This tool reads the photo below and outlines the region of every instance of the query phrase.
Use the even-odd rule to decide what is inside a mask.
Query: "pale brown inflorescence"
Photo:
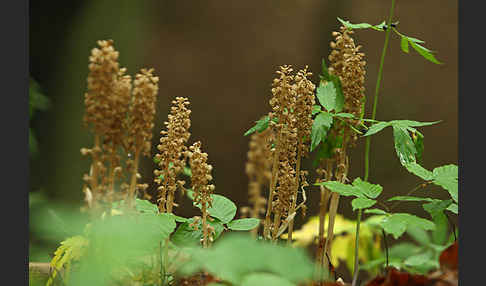
[[[295,77],[291,74],[293,70],[290,66],[282,66],[277,73],[280,76],[274,80],[272,86],[272,97],[269,102],[273,111],[269,113],[270,121],[270,125],[276,137],[275,146],[273,152],[272,173],[270,191],[264,228],[264,237],[269,237],[271,227],[273,230],[272,236],[275,240],[283,217],[287,217],[291,202],[292,195],[296,186],[295,173],[294,167],[296,162],[297,148],[298,142],[296,120],[295,114],[292,112],[295,108],[296,100],[296,94],[292,84]],[[272,226],[270,220],[270,213],[274,211],[274,220]],[[278,120],[278,123],[273,122],[274,118]]]
[[[152,130],[154,126],[153,122],[156,110],[155,105],[157,98],[159,77],[153,75],[153,69],[141,69],[140,73],[136,74],[134,82],[134,87],[132,92],[133,96],[130,106],[127,119],[125,122],[128,135],[126,142],[126,151],[131,155],[127,161],[127,167],[132,174],[130,184],[128,191],[128,195],[131,199],[137,190],[145,191],[149,184],[137,184],[139,158],[141,154],[146,156],[150,156],[152,134]]]
[[[271,177],[272,160],[271,159],[272,154],[271,149],[271,145],[274,140],[274,135],[271,129],[267,128],[266,130],[252,134],[249,144],[249,150],[247,154],[248,160],[246,164],[246,173],[249,179],[248,193],[249,195],[249,202],[252,206],[249,210],[251,218],[259,218],[264,214],[265,210],[266,198],[263,197],[262,193],[262,189],[269,186]],[[256,233],[259,228],[255,228],[251,233]]]
[[[312,109],[315,104],[315,100],[314,91],[316,87],[308,78],[313,74],[307,71],[307,65],[304,69],[299,71],[295,77],[295,83],[293,86],[297,97],[296,99],[295,108],[294,112],[296,116],[296,125],[299,138],[310,138],[312,127],[313,122],[312,117]],[[308,141],[306,142],[301,142],[300,146],[302,150],[301,156],[304,157],[308,156],[309,150]]]
[[[207,248],[210,241],[210,230],[207,221],[207,208],[212,206],[212,201],[211,194],[215,191],[215,186],[209,183],[212,179],[211,173],[212,169],[211,165],[207,163],[208,154],[201,151],[201,142],[199,141],[189,147],[189,151],[187,151],[187,155],[192,173],[191,184],[194,194],[194,202],[201,205],[202,217],[203,239],[203,246]]]
[[[156,110],[155,104],[157,99],[159,77],[153,75],[153,69],[141,69],[140,73],[136,74],[135,79],[133,82],[134,86],[132,93],[133,97],[129,111],[128,124],[128,151],[134,153],[140,151],[149,157],[152,137],[152,132],[154,125],[153,121],[155,116]]]
[[[95,136],[95,146],[91,149],[81,149],[83,155],[91,154],[93,161],[90,173],[85,175],[84,180],[89,183],[90,189],[85,188],[85,192],[92,192],[93,200],[112,199],[115,178],[121,174],[120,159],[116,149],[122,144],[124,136],[123,122],[126,116],[130,100],[131,82],[130,76],[124,74],[126,69],[119,67],[118,59],[119,53],[114,49],[112,40],[98,42],[99,48],[92,49],[89,59],[89,74],[87,80],[88,90],[85,94],[85,109],[84,122],[86,126],[92,125]],[[109,162],[109,169],[105,168]]]
[[[329,69],[329,73],[336,75],[340,78],[344,100],[344,105],[343,112],[350,113],[359,118],[361,114],[364,101],[364,93],[365,67],[366,63],[363,59],[364,57],[364,53],[360,52],[361,46],[356,46],[353,39],[350,35],[354,32],[342,26],[341,25],[340,32],[334,32],[331,34],[335,37],[335,41],[330,43],[332,50],[329,56],[330,65]],[[357,135],[353,131],[352,138],[349,143],[353,145],[357,139]],[[359,122],[355,120],[348,120],[351,124],[355,125]]]
[[[172,101],[173,105],[171,108],[171,112],[168,116],[168,121],[163,123],[166,125],[167,131],[161,131],[160,143],[157,147],[159,151],[154,160],[158,161],[159,169],[154,171],[156,177],[154,181],[160,185],[158,189],[159,193],[159,208],[161,212],[167,212],[171,213],[174,203],[174,195],[177,187],[183,187],[184,181],[177,181],[177,175],[182,171],[185,164],[187,147],[185,146],[190,136],[189,129],[191,124],[190,117],[191,110],[188,109],[189,102],[187,98],[179,97]],[[160,178],[162,174],[163,179]]]

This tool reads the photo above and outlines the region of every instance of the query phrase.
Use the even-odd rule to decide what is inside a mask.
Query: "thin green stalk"
[[[377,79],[375,89],[374,99],[371,119],[375,120],[376,116],[376,112],[378,100],[378,96],[380,88],[383,71],[385,57],[390,35],[392,29],[390,25],[393,19],[395,0],[392,0],[388,22],[388,28],[386,32],[385,40],[381,56]],[[356,286],[357,279],[359,271],[359,230],[362,212],[362,209],[358,209],[358,215],[356,229],[355,252],[354,274],[353,275],[352,286]],[[365,166],[364,181],[368,181],[369,175],[369,157],[371,141],[371,136],[366,137],[365,150]]]

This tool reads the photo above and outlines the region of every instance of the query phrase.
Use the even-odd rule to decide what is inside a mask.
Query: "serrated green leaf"
[[[357,210],[358,209],[365,209],[370,207],[376,204],[376,200],[372,200],[372,199],[358,197],[358,198],[353,199],[351,203],[352,205],[353,211]]]
[[[412,201],[417,202],[422,201],[431,202],[438,201],[435,199],[424,197],[406,196],[396,196],[389,199],[387,200],[390,201]]]
[[[421,55],[426,59],[436,64],[442,64],[442,63],[438,61],[432,53],[431,51],[420,45],[419,44],[412,41],[410,41],[411,46]]]
[[[330,111],[334,110],[336,106],[336,102],[337,92],[334,82],[330,81],[319,86],[316,91],[316,95],[318,99],[320,104],[324,107],[326,111]]]
[[[242,282],[241,286],[253,286],[257,285],[276,286],[295,286],[297,285],[285,279],[270,273],[252,273],[247,275],[246,275]]]
[[[244,231],[254,229],[254,228],[259,226],[260,222],[260,220],[256,218],[242,218],[244,219],[240,219],[234,220],[232,221],[227,224],[228,228],[232,230],[237,230]]]
[[[338,193],[343,196],[354,196],[358,197],[365,198],[364,194],[362,193],[360,189],[348,184],[344,184],[340,182],[336,181],[327,181],[323,182],[320,182],[313,185],[322,185],[324,186],[331,191],[334,192]]]
[[[363,135],[365,136],[369,136],[375,134],[379,132],[385,128],[392,125],[391,124],[390,122],[381,122],[371,125],[367,132]]]
[[[417,152],[414,144],[411,137],[406,129],[400,126],[396,125],[392,125],[393,129],[395,149],[398,157],[402,165],[405,165],[412,162],[416,161],[415,155]]]
[[[407,213],[394,213],[384,218],[381,224],[386,233],[392,234],[395,239],[397,239],[406,231],[408,226],[413,225],[411,226],[419,227],[425,230],[434,230],[435,226],[433,222]]]
[[[360,189],[361,193],[362,193],[368,197],[373,199],[379,196],[383,189],[383,187],[377,184],[372,184],[368,182],[364,181],[362,181],[359,177],[354,180],[352,184],[359,189]]]
[[[313,122],[311,133],[311,151],[313,151],[319,144],[327,134],[327,132],[331,126],[333,121],[332,117],[329,113],[325,112],[320,112],[316,117]]]
[[[321,112],[321,107],[318,105],[313,105],[312,111],[312,115],[314,115],[320,112]]]
[[[333,83],[336,90],[336,94],[335,105],[334,109],[336,113],[340,113],[343,110],[344,106],[344,96],[342,90],[342,85],[340,79],[335,75],[331,75],[330,78]]]
[[[409,43],[407,37],[403,36],[401,38],[401,48],[403,52],[408,53],[409,53]]]
[[[366,214],[371,214],[384,215],[389,214],[385,211],[380,209],[367,209],[363,212]]]
[[[433,171],[434,176],[433,183],[443,188],[448,191],[453,200],[457,203],[458,201],[458,169],[457,165],[449,164],[451,165],[447,165],[435,168]]]
[[[412,163],[405,164],[405,168],[410,172],[415,175],[427,181],[432,180],[434,176],[432,172],[422,167],[422,166],[415,162],[410,162]]]

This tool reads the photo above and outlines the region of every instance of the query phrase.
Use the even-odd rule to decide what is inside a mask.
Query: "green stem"
[[[388,22],[388,28],[386,32],[385,40],[381,56],[377,79],[375,89],[374,99],[371,119],[375,120],[376,116],[376,112],[378,100],[378,96],[380,88],[383,71],[385,57],[392,28],[389,23],[392,23],[395,3],[395,0],[392,0]],[[352,283],[352,286],[356,286],[357,279],[359,271],[359,235],[358,237],[362,211],[362,209],[358,209],[358,216],[356,228],[356,235],[355,258],[354,271]],[[364,181],[368,181],[369,175],[369,157],[371,141],[371,136],[366,137],[365,150],[365,166]]]

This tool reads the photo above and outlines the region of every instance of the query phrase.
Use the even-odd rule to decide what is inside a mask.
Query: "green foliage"
[[[434,230],[435,226],[433,222],[407,213],[393,213],[395,214],[390,214],[383,218],[383,219],[380,223],[386,233],[391,234],[397,240],[410,226],[417,227],[421,228],[425,230]]]
[[[440,167],[434,168],[432,172],[428,171],[417,163],[412,162],[405,164],[406,169],[410,172],[414,174],[427,181],[431,181],[435,185],[439,186],[448,191],[452,199],[457,203],[458,201],[458,169],[457,165],[451,164],[445,165]]]
[[[49,99],[43,94],[41,89],[38,83],[32,78],[29,79],[29,120],[32,120],[36,110],[45,111],[50,108],[51,104]],[[38,151],[38,143],[33,130],[29,126],[29,149],[30,155],[36,155]]]
[[[241,286],[267,285],[270,286],[295,286],[297,285],[293,283],[276,275],[267,273],[254,273],[246,276],[242,282]]]
[[[255,279],[248,276],[261,272],[275,275],[289,282],[300,282],[312,278],[313,270],[313,265],[310,259],[302,249],[286,247],[269,243],[264,241],[257,241],[246,235],[228,234],[208,249],[195,248],[187,251],[192,255],[189,260],[181,269],[182,275],[189,275],[203,269],[224,280],[236,285],[240,285],[249,279]]]
[[[232,221],[227,224],[228,228],[232,230],[237,230],[242,231],[251,230],[258,226],[260,224],[260,220],[256,218],[244,218],[242,219],[237,219]]]
[[[66,271],[66,273],[69,273],[70,267],[72,262],[78,260],[83,256],[87,246],[89,242],[85,237],[81,236],[75,236],[67,239],[61,242],[61,244],[58,248],[54,253],[54,257],[50,263],[55,270],[49,278],[46,285],[48,286],[52,285],[56,278],[60,270],[64,268]]]
[[[369,199],[367,198],[363,198],[359,197],[352,200],[351,204],[352,204],[353,211],[357,210],[358,209],[363,209],[368,208],[376,204],[376,200]]]
[[[336,192],[343,196],[354,196],[360,198],[369,198],[371,199],[375,198],[382,192],[383,188],[379,185],[363,181],[359,178],[356,178],[351,185],[335,181],[330,181],[320,182],[313,185],[322,185],[324,186],[333,192]]]
[[[202,221],[198,220],[196,224],[194,218],[190,218],[185,222],[180,225],[175,232],[171,237],[171,241],[178,246],[183,247],[192,247],[200,245],[203,238]],[[214,229],[213,239],[216,240],[220,236],[224,229],[223,223],[217,219],[213,219],[207,221],[209,225],[213,227]]]
[[[335,109],[336,107],[336,99],[337,93],[336,88],[333,82],[331,81],[320,85],[317,89],[316,95],[319,101],[319,102],[326,111],[331,111]]]
[[[346,27],[349,29],[364,29],[371,28],[375,30],[382,31],[384,31],[383,27],[385,26],[385,21],[382,22],[382,23],[375,25],[373,25],[366,23],[353,24],[348,21],[342,20],[342,19],[338,17],[337,19]]]
[[[397,155],[402,165],[406,165],[411,163],[415,163],[417,160],[421,161],[424,147],[423,142],[423,135],[417,131],[414,127],[419,127],[432,125],[441,121],[431,122],[421,122],[409,120],[395,120],[387,122],[379,122],[372,125],[364,135],[365,136],[369,136],[377,133],[389,126],[393,126],[394,144]],[[411,132],[413,136],[409,136]]]
[[[211,194],[212,201],[212,205],[207,210],[210,215],[215,218],[219,219],[221,222],[226,223],[230,222],[234,218],[236,214],[237,208],[235,204],[230,200],[224,196],[215,194]],[[188,193],[189,198],[193,199],[193,190],[187,190],[187,195]],[[194,203],[195,207],[201,208],[201,205]]]
[[[329,130],[332,124],[333,120],[331,114],[327,112],[320,112],[316,117],[313,122],[311,133],[311,151],[312,151],[318,146],[321,141],[326,139],[327,133]]]
[[[250,135],[251,134],[255,132],[261,132],[268,128],[270,121],[270,120],[269,116],[264,116],[263,118],[257,121],[255,125],[245,132],[244,136]],[[279,121],[277,120],[279,119],[275,118],[271,120],[276,123]]]

